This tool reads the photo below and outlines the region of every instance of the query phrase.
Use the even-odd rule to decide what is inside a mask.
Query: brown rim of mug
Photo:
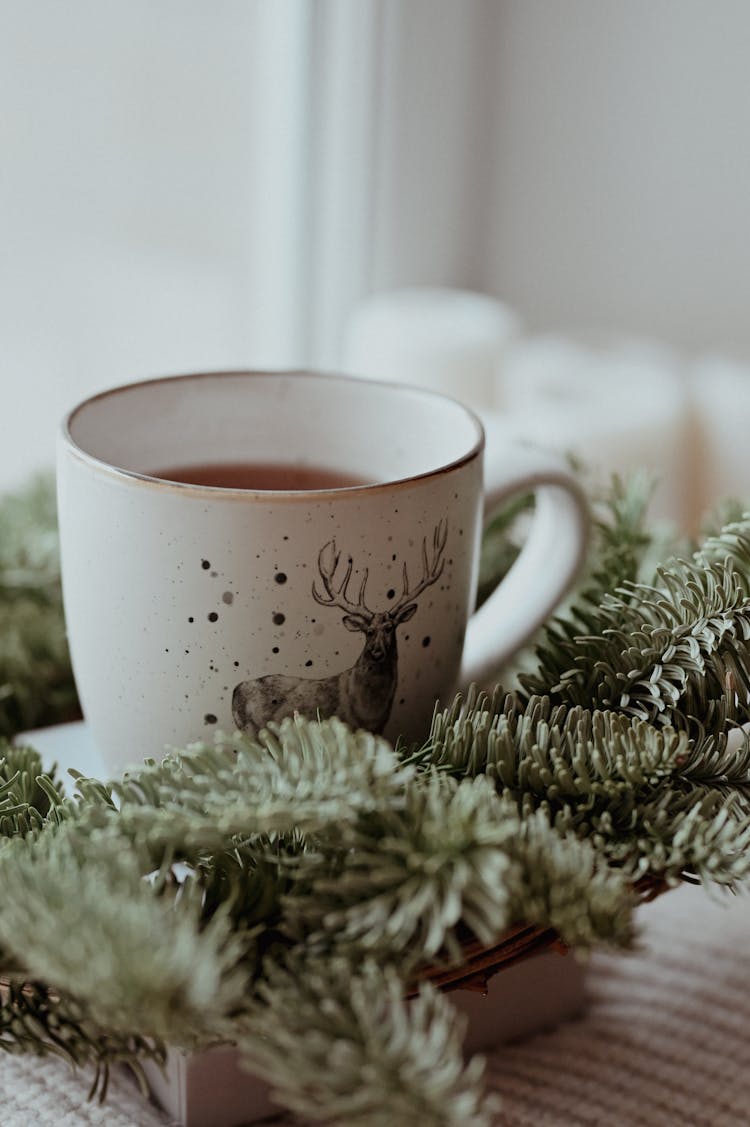
[[[346,374],[303,369],[220,369],[161,376],[119,385],[99,392],[81,401],[62,419],[61,432],[70,453],[80,460],[117,478],[166,490],[174,490],[184,495],[194,493],[211,496],[221,495],[229,499],[246,499],[253,496],[286,499],[337,497],[348,494],[368,494],[439,477],[466,465],[482,454],[485,447],[485,434],[483,425],[473,410],[454,398],[425,388],[380,380],[364,379]],[[391,480],[325,489],[301,490],[253,490],[170,481],[156,476],[122,468],[87,452],[73,438],[71,428],[77,415],[91,404],[139,388],[180,381],[212,379],[226,377],[264,377],[269,376],[302,379],[315,378],[330,382],[340,381],[345,383],[407,392],[417,396],[449,403],[459,409],[474,426],[476,433],[475,441],[467,453],[452,461],[425,472]]]

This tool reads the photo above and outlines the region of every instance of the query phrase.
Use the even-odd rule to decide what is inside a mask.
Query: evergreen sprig
[[[750,747],[746,738],[730,752],[726,733],[694,740],[684,731],[614,712],[553,705],[548,697],[530,699],[526,704],[518,696],[496,693],[493,698],[472,692],[464,703],[459,699],[434,718],[431,736],[418,762],[464,777],[488,776],[499,793],[513,799],[523,815],[541,809],[558,830],[586,839],[635,879],[648,875],[672,882],[695,875],[732,886],[747,875],[750,861],[746,848],[750,826]]]
[[[649,546],[648,535],[638,536],[638,504],[627,502],[628,491],[617,485],[610,501],[610,517],[597,525],[599,565],[595,568],[596,580],[567,611],[547,624],[537,649],[536,668],[520,675],[521,694],[526,701],[533,696],[549,696],[554,703],[616,711],[687,731],[696,737],[702,728],[748,721],[750,692],[750,514],[712,535],[689,559],[674,557],[644,576]],[[624,547],[620,558],[615,548],[621,538]]]
[[[230,1039],[278,1089],[282,1102],[311,1118],[342,1124],[484,1125],[492,1112],[481,1094],[480,1065],[461,1060],[460,1025],[448,1000],[424,983],[411,1003],[405,996],[429,969],[462,964],[467,939],[491,946],[516,923],[550,929],[571,946],[630,945],[638,886],[689,879],[736,887],[748,877],[750,850],[750,740],[743,730],[750,700],[750,518],[736,512],[698,548],[653,564],[657,543],[645,520],[648,485],[616,480],[597,512],[589,567],[579,588],[540,634],[532,666],[525,662],[515,692],[471,693],[437,714],[422,747],[394,749],[379,737],[350,732],[341,722],[289,719],[251,739],[236,737],[185,749],[111,782],[78,777],[71,797],[30,747],[0,748],[0,1050],[62,1053],[75,1064],[95,1062],[100,1093],[111,1061],[163,1057],[166,1043],[188,1047]],[[63,629],[54,509],[49,482],[0,504],[0,735],[71,716],[76,704]],[[513,557],[504,536],[527,500],[503,516],[485,545],[483,569],[488,588]]]
[[[314,950],[375,953],[397,960],[402,968],[423,967],[440,958],[460,963],[466,930],[488,946],[511,926],[522,921],[555,928],[565,941],[580,948],[606,942],[626,946],[631,939],[630,900],[627,887],[586,842],[556,832],[543,815],[524,822],[515,804],[499,798],[487,777],[457,780],[432,772],[408,785],[405,802],[365,817],[345,828],[335,841],[320,841],[316,852],[303,853],[292,862],[299,880],[284,898],[285,913],[294,930]]]
[[[33,748],[16,746],[0,739],[0,838],[24,834],[41,828],[51,809],[63,802],[63,788],[54,768],[48,773],[43,773],[41,758]]]
[[[20,731],[74,718],[78,715],[78,702],[70,663],[63,617],[54,486],[50,475],[35,477],[23,490],[0,497],[0,737],[11,737]]]
[[[112,785],[111,792],[120,807],[120,820],[136,834],[140,828],[152,843],[167,844],[185,855],[219,848],[236,835],[245,841],[295,832],[305,834],[332,823],[340,825],[383,802],[403,800],[403,787],[414,771],[402,764],[387,741],[363,731],[353,733],[335,717],[312,726],[299,718],[266,729],[256,741],[243,737],[193,747],[165,758],[161,763],[147,762],[139,771]]]
[[[187,1047],[230,1039],[259,1052],[249,1031],[273,1028],[276,1038],[296,1038],[296,1016],[287,1011],[289,992],[275,990],[291,966],[347,967],[339,989],[357,997],[356,974],[371,955],[388,968],[387,997],[392,999],[397,978],[400,1011],[389,1006],[389,1018],[403,1033],[383,1043],[383,1005],[363,1004],[350,1013],[354,1055],[360,1059],[362,1122],[400,1122],[401,1107],[422,1107],[423,1123],[484,1122],[476,1068],[464,1069],[448,1006],[426,987],[420,1001],[406,1008],[407,983],[433,962],[461,962],[460,928],[491,943],[513,920],[528,919],[553,928],[582,947],[600,941],[630,943],[632,898],[627,887],[586,842],[559,836],[542,817],[523,825],[513,804],[500,800],[486,779],[455,781],[446,775],[418,773],[376,737],[349,738],[350,755],[337,764],[331,754],[348,732],[337,720],[317,722],[297,718],[281,722],[260,741],[239,740],[240,779],[250,784],[255,763],[262,778],[240,809],[231,746],[197,747],[160,765],[151,763],[112,789],[80,781],[78,797],[53,804],[29,833],[13,835],[0,849],[0,881],[8,897],[0,914],[0,972],[19,990],[27,983],[60,983],[90,1026],[110,1031],[120,1059],[140,1036],[159,1052],[165,1043]],[[337,1054],[325,1022],[311,1025],[307,1044],[274,1068],[292,1105],[303,1059],[316,1037],[322,1052]],[[319,1117],[336,1118],[346,1075],[335,1068],[328,1081],[317,1079]],[[73,1060],[91,1059],[88,1034],[71,1024],[66,1042]],[[376,1059],[386,1043],[385,1067],[398,1058],[403,1069],[384,1093]],[[163,836],[164,818],[184,806],[185,815],[171,844]],[[278,820],[278,811],[294,808],[309,810],[304,829]],[[33,751],[19,752],[16,779],[37,765]],[[233,814],[219,829],[210,826],[224,796]],[[333,769],[344,799],[322,802]],[[22,1032],[7,1032],[7,1046],[28,1045],[28,1020]],[[43,1021],[36,1026],[41,1045],[51,1048]],[[434,1033],[420,1032],[427,1014],[437,1022]],[[258,873],[267,883],[258,909]],[[273,812],[272,828],[258,816]],[[408,1040],[414,1059],[401,1051]]]
[[[60,827],[50,826],[36,836],[15,838],[0,848],[0,882],[5,894],[0,919],[0,948],[11,956],[1,973],[12,981],[44,982],[60,988],[84,1005],[92,1020],[123,1035],[136,1031],[155,1040],[184,1044],[196,1040],[196,1032],[216,1024],[244,993],[245,977],[238,965],[243,949],[224,915],[217,913],[209,924],[201,919],[201,889],[191,880],[156,891],[143,874],[135,852],[126,849],[123,837],[110,829],[85,833],[72,822]]]
[[[90,1098],[97,1096],[102,1100],[106,1097],[110,1071],[117,1062],[127,1064],[137,1077],[145,1095],[148,1089],[140,1065],[150,1059],[163,1066],[166,1058],[164,1046],[139,1034],[119,1034],[96,1023],[87,1008],[72,998],[42,984],[26,980],[19,983],[7,982],[0,987],[0,1049],[12,1054],[29,1053],[38,1056],[56,1056],[79,1068],[93,1065],[95,1071],[89,1094]]]
[[[269,1079],[284,1104],[310,1120],[323,1120],[332,1127],[393,1127],[397,1124],[418,1127],[490,1127],[495,1103],[480,1093],[483,1063],[478,1056],[465,1065],[460,1051],[465,1021],[457,1017],[446,997],[424,982],[415,999],[405,1002],[403,979],[398,969],[368,959],[354,969],[345,959],[309,960],[273,967],[259,990],[255,1005],[237,1023],[238,1043],[257,1072]]]

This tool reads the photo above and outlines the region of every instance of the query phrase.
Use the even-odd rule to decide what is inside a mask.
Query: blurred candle
[[[690,490],[687,475],[689,447],[689,413],[686,381],[670,350],[651,343],[625,339],[593,344],[567,337],[542,336],[523,339],[510,353],[498,391],[498,401],[516,436],[576,457],[598,482],[605,483],[613,471],[623,474],[643,468],[657,481],[649,514],[687,530],[692,518]]]
[[[346,327],[343,354],[344,369],[352,374],[427,387],[459,399],[473,407],[491,407],[494,403],[497,379],[509,347],[519,332],[519,319],[508,307],[487,295],[470,291],[435,287],[401,289],[372,297],[355,308]]]

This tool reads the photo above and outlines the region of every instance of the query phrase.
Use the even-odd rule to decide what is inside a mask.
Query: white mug
[[[73,667],[85,717],[103,760],[115,769],[236,727],[253,735],[268,722],[296,711],[312,716],[337,715],[352,726],[412,740],[426,737],[435,703],[472,681],[485,683],[549,615],[583,560],[588,526],[587,504],[573,476],[558,458],[514,445],[493,452],[483,485],[484,430],[472,412],[456,402],[422,389],[305,372],[226,372],[163,378],[115,388],[82,402],[65,419],[59,440],[58,493],[64,602]],[[478,612],[474,613],[483,516],[519,490],[537,493],[530,535],[511,571]]]

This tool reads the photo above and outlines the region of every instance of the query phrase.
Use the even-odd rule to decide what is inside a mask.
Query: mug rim
[[[196,493],[205,496],[247,499],[255,496],[278,499],[317,498],[354,493],[369,493],[434,478],[451,472],[469,463],[482,454],[486,443],[485,429],[478,415],[461,401],[431,389],[399,382],[359,377],[351,374],[304,368],[278,369],[216,369],[164,375],[122,383],[87,396],[65,414],[60,425],[60,436],[68,452],[93,468],[130,483],[177,492],[183,496]],[[72,428],[77,415],[91,405],[135,389],[185,381],[239,377],[281,377],[297,379],[317,379],[378,388],[450,404],[463,414],[475,429],[475,439],[468,451],[459,457],[423,472],[391,479],[343,486],[301,490],[249,489],[172,481],[158,476],[124,468],[86,451],[73,437]]]

